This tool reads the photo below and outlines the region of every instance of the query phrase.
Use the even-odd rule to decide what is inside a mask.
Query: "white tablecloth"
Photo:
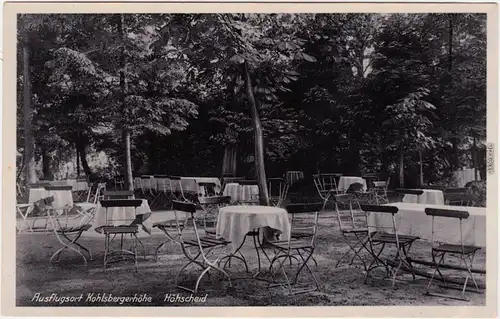
[[[366,180],[361,177],[347,176],[341,176],[339,180],[338,186],[338,190],[344,192],[348,190],[350,185],[355,183],[359,183],[363,185],[363,191],[366,191],[367,187]]]
[[[55,186],[72,186],[72,191],[87,191],[89,187],[87,182],[85,181],[78,181],[75,179],[70,179],[66,180],[50,181],[49,180],[49,184]]]
[[[52,203],[53,208],[58,209],[69,208],[73,207],[73,199],[72,192],[68,190],[53,190],[49,191],[42,188],[31,188],[29,192],[29,197],[28,202],[31,204],[41,199],[46,198],[53,196],[55,201]]]
[[[458,184],[457,187],[464,187],[467,183],[475,180],[474,175],[474,169],[465,169],[461,170],[458,170],[453,173],[455,179],[456,179]],[[480,180],[479,173],[478,171],[478,180]]]
[[[281,208],[265,206],[244,206],[227,206],[220,209],[218,219],[216,232],[217,238],[223,238],[231,242],[231,248],[234,253],[243,242],[247,233],[255,229],[266,227],[270,227],[282,232],[281,239],[285,240],[289,239],[290,233],[290,222],[288,218],[288,214],[286,210]]]
[[[442,190],[422,189],[423,193],[422,195],[405,194],[403,198],[403,202],[406,203],[431,204],[438,205],[444,205],[444,196]]]
[[[470,215],[467,219],[462,221],[464,244],[486,247],[486,208],[480,207],[466,207],[439,205],[435,205],[408,203],[393,203],[386,205],[398,207],[399,211],[396,215],[396,222],[398,233],[405,235],[418,236],[423,240],[431,241],[432,235],[432,217],[425,214],[425,208],[432,208],[458,210],[467,211]],[[458,219],[441,217],[435,217],[435,240],[443,243],[456,244],[460,244],[460,231]],[[392,227],[392,223],[391,214],[379,213],[370,213],[368,223],[377,227]],[[382,231],[388,231],[387,228]]]
[[[259,194],[259,189],[257,185],[241,185],[237,183],[228,183],[225,187],[223,193],[224,196],[231,196],[231,203],[244,202],[248,202],[258,198]]]
[[[109,226],[130,225],[135,219],[137,215],[152,213],[147,200],[142,199],[142,205],[136,208],[132,207],[114,207],[108,208],[102,207],[100,201],[97,205],[95,212],[95,216],[93,224],[93,228],[98,231],[99,227],[108,225]],[[143,228],[146,232],[151,233],[152,223],[153,225],[151,218],[147,218],[143,223]],[[107,217],[108,220],[106,220],[106,213]]]

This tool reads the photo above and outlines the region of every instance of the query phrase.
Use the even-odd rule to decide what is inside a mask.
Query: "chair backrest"
[[[40,182],[38,183],[30,183],[28,184],[28,188],[44,188],[46,186],[50,186],[50,183],[46,182]]]
[[[104,191],[103,194],[103,196],[105,200],[120,199],[132,199],[134,195],[135,194],[131,191]]]
[[[390,233],[395,234],[396,242],[399,247],[399,239],[396,221],[395,216],[398,212],[398,207],[394,206],[380,205],[363,205],[362,203],[361,208],[365,212],[367,229],[368,231],[368,238],[371,243],[372,237],[374,232],[387,232],[388,229]],[[379,223],[375,222],[376,218],[369,218],[368,214],[382,214],[381,218],[383,218],[383,214],[387,216],[390,213],[392,222],[390,226],[384,223]]]
[[[216,196],[216,183],[201,182],[195,181],[197,185],[198,189],[198,197],[203,197]]]
[[[229,205],[231,200],[231,196],[212,196],[210,197],[199,197],[198,199],[201,207],[203,211],[203,226],[205,230],[205,233],[207,236],[211,235],[215,235],[211,230],[209,233],[208,228],[215,227],[217,222],[219,211],[220,208]]]
[[[44,186],[45,191],[46,190],[53,191],[70,191],[72,190],[72,186],[62,186],[50,185],[46,185],[48,186]]]
[[[108,208],[115,207],[138,207],[142,205],[142,199],[104,199],[100,201],[102,207]]]
[[[356,195],[351,193],[344,194],[340,194],[333,196],[337,218],[339,225],[340,230],[356,228],[356,223],[354,215],[354,210],[361,210],[360,204]],[[343,223],[347,216],[349,226]],[[344,209],[346,205],[348,209]]]
[[[476,199],[471,193],[469,193],[467,188],[449,188],[443,190],[444,199],[446,204],[449,205],[470,206],[474,205],[474,203]]]
[[[291,231],[299,231],[302,235],[302,237],[311,237],[311,243],[314,247],[318,224],[318,220],[319,212],[323,210],[323,205],[322,201],[317,203],[296,203],[287,205],[285,209],[291,216]],[[313,214],[313,218],[311,218],[311,213]]]
[[[462,249],[462,253],[464,253],[463,229],[462,224],[462,220],[468,218],[469,214],[467,211],[457,210],[440,209],[430,208],[425,208],[425,214],[432,217],[432,226],[431,224],[432,229],[431,242],[433,248],[435,245],[435,217],[446,218],[454,218],[459,220],[460,242]],[[452,231],[447,229],[446,231]]]

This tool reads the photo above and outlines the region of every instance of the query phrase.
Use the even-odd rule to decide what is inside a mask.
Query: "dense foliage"
[[[112,159],[106,170],[108,175],[123,175],[126,154],[122,132],[130,130],[130,152],[134,174],[221,175],[229,152],[235,156],[235,167],[228,170],[239,176],[255,177],[254,118],[251,111],[245,69],[251,78],[252,88],[262,127],[267,177],[281,176],[286,170],[302,170],[309,174],[317,171],[350,174],[381,172],[409,186],[448,179],[452,171],[464,166],[474,166],[484,170],[483,142],[486,138],[486,14],[185,14],[67,15],[20,15],[18,26],[18,61],[25,59],[23,48],[29,48],[29,66],[33,114],[32,123],[36,161],[43,163],[39,178],[51,179],[58,163],[72,158],[77,150],[85,174],[97,178],[104,174],[88,164],[88,156],[102,150]],[[24,155],[25,141],[23,118],[23,63],[18,64],[18,152]]]

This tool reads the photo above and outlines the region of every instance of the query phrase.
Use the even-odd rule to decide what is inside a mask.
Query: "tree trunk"
[[[77,146],[76,148],[76,164],[77,178],[81,177],[80,176],[80,154]]]
[[[420,174],[419,185],[422,186],[424,185],[424,181],[423,166],[423,161],[422,150],[419,150],[419,158]]]
[[[81,165],[83,169],[85,175],[89,178],[92,176],[92,171],[88,164],[86,157],[86,142],[80,135],[76,143],[77,150],[77,154],[79,154],[79,157],[81,161]],[[77,163],[78,165],[78,160]]]
[[[269,206],[270,204],[268,193],[264,159],[263,132],[255,98],[247,61],[245,63],[245,79],[247,92],[250,108],[254,131],[255,153],[255,166],[256,176],[259,188],[259,197],[261,205]]]
[[[30,50],[28,44],[24,44],[23,49],[23,79],[24,97],[23,95],[24,105],[23,109],[24,117],[24,135],[25,177],[25,182],[28,184],[37,182],[35,163],[35,143],[32,128],[32,119],[33,115],[32,104],[31,80],[30,59]]]
[[[477,175],[477,166],[476,168],[477,162],[477,148],[476,139],[474,135],[473,138],[472,155],[471,153],[472,160],[472,164],[474,175],[474,179],[475,181],[478,180]]]
[[[120,83],[122,103],[122,108],[125,109],[125,99],[128,90],[127,85],[125,74],[126,61],[125,42],[126,38],[125,27],[124,15],[120,13],[118,21],[118,32],[121,37],[122,41],[121,53],[120,58]],[[133,191],[132,163],[131,158],[131,130],[125,125],[122,126],[122,131],[125,147],[124,179],[125,185],[125,190]]]
[[[401,147],[400,155],[399,172],[399,183],[401,188],[404,188],[404,156],[403,147]]]
[[[54,180],[54,176],[52,168],[53,166],[52,159],[49,153],[44,147],[42,150],[42,165],[43,179],[49,181],[50,181]]]
[[[222,172],[222,176],[236,176],[237,170],[237,147],[230,145],[229,145],[225,147],[223,162]]]
[[[126,171],[124,176],[125,188],[125,189],[130,191],[134,191],[133,186],[132,166],[131,157],[131,134],[129,130],[125,130],[124,132],[124,136],[123,136],[125,143],[125,163]]]

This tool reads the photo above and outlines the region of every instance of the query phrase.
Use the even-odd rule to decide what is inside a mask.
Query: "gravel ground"
[[[72,252],[63,253],[60,264],[50,264],[49,258],[60,246],[54,235],[45,233],[22,233],[17,236],[17,283],[16,298],[18,306],[121,306],[119,302],[94,302],[87,300],[88,294],[105,294],[120,297],[147,296],[151,300],[127,304],[131,306],[187,306],[178,299],[165,300],[165,295],[187,297],[191,295],[175,287],[174,277],[186,261],[179,246],[173,243],[165,245],[157,262],[154,257],[155,249],[166,237],[158,231],[140,237],[146,249],[146,259],[139,259],[139,271],[135,272],[132,264],[125,262],[117,264],[103,272],[102,264],[104,251],[104,238],[91,230],[83,235],[80,242],[91,249],[94,259],[85,267],[80,256]],[[468,293],[469,302],[424,295],[428,279],[417,276],[414,281],[409,273],[401,276],[393,289],[390,280],[381,278],[365,283],[361,263],[357,261],[350,267],[347,262],[335,267],[338,260],[348,249],[343,240],[332,212],[326,212],[320,219],[315,256],[318,265],[310,264],[320,283],[320,291],[292,296],[284,295],[282,288],[268,289],[267,282],[248,279],[232,279],[232,286],[218,274],[214,273],[210,277],[204,277],[197,295],[203,302],[190,302],[190,306],[346,306],[367,305],[371,306],[392,305],[452,305],[485,305],[485,294]],[[420,241],[413,246],[410,255],[419,258],[430,259],[430,243]],[[242,250],[253,272],[257,267],[256,259],[251,240],[247,240]],[[59,304],[55,302],[43,302],[36,297],[47,297],[54,293],[62,297],[76,297],[83,296],[81,300]],[[241,263],[233,262],[228,270],[232,278],[249,278]],[[200,268],[189,268],[188,276],[182,277],[182,285],[194,285]],[[476,258],[474,268],[485,268],[485,255],[483,249]],[[155,221],[164,219],[172,212],[155,212],[152,217]],[[312,280],[305,275],[302,282],[311,286]],[[485,284],[484,276],[476,275],[478,282]],[[290,271],[297,269],[295,265],[287,265]],[[458,294],[461,292],[452,290],[448,293]],[[367,254],[363,254],[363,258],[369,259]],[[422,270],[430,271],[429,267]]]

